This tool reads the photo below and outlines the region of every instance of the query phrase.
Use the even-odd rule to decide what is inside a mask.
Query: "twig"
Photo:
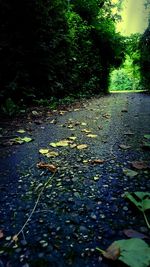
[[[35,211],[38,204],[41,196],[43,192],[46,187],[50,182],[55,175],[56,172],[54,172],[52,176],[45,182],[38,196],[34,206],[32,210],[24,224],[18,232],[18,233],[14,235],[11,242],[10,241],[10,246],[14,241],[15,243],[18,239],[18,237],[22,232],[23,234],[23,231],[26,226],[30,220]]]

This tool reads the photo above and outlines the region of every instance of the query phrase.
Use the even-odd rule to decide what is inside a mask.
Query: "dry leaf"
[[[114,261],[118,259],[120,255],[120,249],[117,245],[116,247],[116,244],[113,244],[111,245],[106,249],[107,250],[102,253],[105,258],[109,259]]]
[[[78,146],[75,144],[70,144],[70,148],[74,148]]]
[[[81,150],[87,148],[89,146],[85,144],[80,144],[82,145],[77,145],[77,149]]]
[[[73,136],[72,136],[67,139],[73,140],[73,141],[77,139],[77,137]]]
[[[46,169],[54,173],[55,172],[57,171],[57,167],[55,165],[47,163],[42,162],[38,162],[40,163],[37,163],[37,167],[39,168]]]
[[[40,149],[39,152],[40,153],[49,158],[50,157],[55,157],[59,155],[59,153],[54,151],[50,151],[49,149]]]
[[[97,159],[89,161],[93,164],[102,164],[106,161],[102,159]]]
[[[21,133],[25,133],[25,130],[23,129],[20,129],[16,132],[23,134]]]
[[[103,114],[103,117],[107,119],[108,119],[112,116],[109,114]]]
[[[18,235],[14,235],[12,238],[13,241],[16,242],[18,241]]]
[[[120,148],[125,150],[131,148],[131,146],[122,144],[119,145]]]
[[[39,153],[43,154],[47,154],[49,151],[49,149],[41,149],[40,148]]]
[[[149,239],[149,237],[145,235],[144,234],[139,232],[132,229],[126,229],[122,231],[124,232],[124,233],[127,237],[132,238],[138,238],[145,239]]]
[[[97,136],[96,134],[88,134],[87,137],[94,138],[98,137]]]
[[[150,166],[148,166],[146,162],[142,161],[133,161],[135,162],[131,162],[133,168],[134,167],[136,169],[141,170],[150,168]]]
[[[88,124],[84,122],[81,123],[82,126],[86,126]]]
[[[64,115],[67,111],[65,111],[61,110],[59,113],[60,115]]]
[[[0,230],[0,239],[4,237],[4,234],[2,230]]]
[[[58,122],[56,121],[58,120],[54,119],[50,121],[50,124],[56,124]]]
[[[91,130],[86,129],[82,129],[81,132],[84,132],[88,134],[89,133],[91,133]]]
[[[53,142],[49,144],[53,147],[65,147],[69,145],[69,143],[73,143],[72,142],[71,140],[67,140],[65,139],[60,141],[53,143],[55,142]]]

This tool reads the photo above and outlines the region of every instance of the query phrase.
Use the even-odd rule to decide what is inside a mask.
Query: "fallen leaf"
[[[131,146],[122,144],[119,145],[120,148],[125,150],[131,148]]]
[[[54,157],[60,156],[59,155],[59,153],[54,151],[49,151],[46,155],[47,158]]]
[[[37,163],[37,167],[39,168],[46,169],[54,173],[55,172],[57,171],[57,167],[55,165],[47,163],[42,162],[38,162],[40,163]]]
[[[39,153],[43,154],[47,154],[49,151],[49,149],[41,149],[40,148]]]
[[[64,115],[67,111],[65,111],[61,110],[59,113],[60,115]]]
[[[123,232],[127,237],[132,238],[148,239],[150,239],[149,237],[144,234],[139,232],[132,229],[125,229],[124,231],[123,229]]]
[[[60,141],[53,143],[55,142],[53,142],[49,144],[53,147],[65,147],[69,145],[69,143],[72,143],[71,140],[67,140],[65,139]]]
[[[74,148],[78,146],[75,144],[70,144],[70,146],[69,144],[70,148]]]
[[[16,235],[15,234],[12,238],[13,241],[16,242],[18,241],[18,236]]]
[[[96,134],[88,134],[87,137],[94,138],[98,137],[97,136]]]
[[[103,117],[107,119],[108,119],[112,116],[111,115],[106,113],[107,114],[103,114]]]
[[[21,138],[22,137],[15,137],[17,138],[10,139],[9,142],[11,145],[14,144],[22,144],[26,142],[27,143],[32,141],[33,139],[29,137],[25,137]]]
[[[90,133],[91,133],[91,130],[86,129],[82,129],[81,132]]]
[[[22,133],[20,134],[27,132],[23,129],[21,129],[17,130],[18,133]]]
[[[80,144],[82,145],[77,145],[77,149],[81,150],[84,149],[85,149],[89,146],[85,144]]]
[[[54,119],[50,121],[50,124],[56,124],[58,122],[56,121],[58,120]]]
[[[77,137],[73,136],[72,136],[67,139],[73,140],[73,141],[77,139]]]
[[[120,250],[119,246],[113,243],[113,244],[109,246],[106,250],[107,251],[105,251],[102,253],[105,258],[109,259],[114,261],[118,259],[120,255]]]
[[[89,161],[93,164],[102,164],[106,161],[102,159],[96,159]]]
[[[86,126],[88,124],[84,122],[81,123],[82,126]]]
[[[138,172],[136,172],[130,169],[124,168],[123,171],[124,174],[132,178],[133,177],[137,176],[138,174]]]
[[[34,116],[38,116],[40,114],[38,112],[33,110],[32,113]]]
[[[4,234],[2,230],[0,230],[0,239],[4,237]]]
[[[52,151],[51,151],[48,149],[40,149],[39,152],[40,153],[49,158],[50,157],[55,157],[59,155],[58,152]]]
[[[133,168],[134,167],[136,169],[141,170],[150,168],[150,166],[148,166],[146,162],[142,161],[133,161],[135,162],[131,162]]]

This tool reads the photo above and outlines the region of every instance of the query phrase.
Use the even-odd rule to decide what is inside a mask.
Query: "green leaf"
[[[142,212],[147,210],[150,209],[150,193],[148,192],[135,192],[131,193],[127,192],[126,194],[125,192],[125,197],[127,197],[141,212],[142,210]]]
[[[114,244],[120,248],[120,253],[119,260],[120,260],[126,264],[131,267],[146,267],[150,266],[150,248],[148,244],[144,241],[138,238],[134,238],[127,240],[123,240],[115,241]]]
[[[123,171],[124,174],[132,178],[138,175],[138,172],[134,171],[130,169],[124,168]]]
[[[27,137],[22,137],[24,138],[19,137],[15,137],[17,138],[10,139],[10,142],[13,144],[22,144],[26,142],[27,143],[33,140],[31,139],[33,138]]]
[[[67,140],[65,139],[60,141],[53,143],[55,142],[53,142],[49,144],[53,147],[65,147],[70,145],[68,144],[73,142],[71,140]]]
[[[150,134],[147,134],[143,136],[145,137],[143,138],[150,139]]]
[[[21,140],[27,143],[32,141],[32,138],[28,137],[24,137],[22,138],[21,139]]]

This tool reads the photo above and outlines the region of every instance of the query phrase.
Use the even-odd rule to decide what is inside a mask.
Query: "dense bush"
[[[71,93],[88,92],[92,93],[105,92],[108,90],[108,83],[110,68],[121,64],[123,56],[123,47],[122,38],[115,31],[115,18],[111,16],[110,7],[110,0],[105,1],[93,0],[77,0],[73,1],[63,0],[38,0],[34,1],[24,0],[4,1],[0,0],[0,65],[1,71],[0,75],[1,93],[1,102],[10,99],[17,103],[21,99],[27,102],[31,101],[35,98],[48,98],[52,96],[59,98]]]

